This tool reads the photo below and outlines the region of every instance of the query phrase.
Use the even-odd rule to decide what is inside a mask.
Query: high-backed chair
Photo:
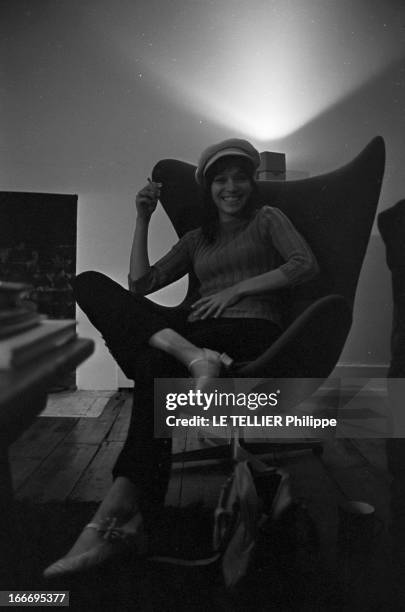
[[[277,341],[255,360],[237,366],[233,376],[248,378],[285,378],[308,379],[309,383],[303,394],[308,396],[329,376],[336,365],[351,327],[355,294],[377,207],[385,165],[385,147],[382,137],[375,137],[358,156],[345,166],[331,172],[302,180],[258,182],[262,203],[278,207],[287,215],[312,248],[320,267],[320,275],[312,281],[295,287],[284,294],[284,332]],[[202,206],[200,190],[194,179],[195,166],[178,160],[166,159],[157,163],[152,172],[153,180],[162,183],[161,202],[179,236],[200,225]],[[198,289],[196,278],[190,278],[188,291],[183,304],[193,301]],[[204,449],[203,454],[199,451],[191,451],[188,458],[206,457],[219,455],[217,449]]]

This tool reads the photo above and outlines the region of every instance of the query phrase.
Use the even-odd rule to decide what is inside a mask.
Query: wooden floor
[[[125,439],[131,408],[131,394],[117,391],[108,401],[99,418],[63,418],[40,417],[11,448],[12,475],[17,499],[27,499],[40,503],[51,501],[97,501],[102,499],[111,483],[111,468]],[[336,540],[339,504],[345,500],[361,500],[373,505],[386,528],[389,524],[389,491],[390,477],[386,468],[384,439],[337,439],[324,442],[324,453],[318,457],[311,452],[279,453],[270,458],[273,463],[286,469],[290,475],[294,499],[304,500],[319,530],[322,554],[325,565],[336,571]],[[179,486],[179,470],[174,470],[167,501],[174,505],[199,500],[214,505],[227,468],[220,469],[207,466],[184,470],[182,487]],[[389,550],[387,529],[376,540],[372,563],[367,574],[367,590],[374,579],[374,586],[370,592],[373,599],[373,588],[384,589],[388,564]]]

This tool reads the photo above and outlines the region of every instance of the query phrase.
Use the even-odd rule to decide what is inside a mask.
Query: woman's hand
[[[155,210],[157,205],[158,200],[160,196],[160,189],[162,185],[161,183],[152,182],[149,178],[148,180],[148,184],[137,193],[136,198],[136,206],[138,217],[149,219]]]
[[[193,320],[206,319],[210,317],[216,318],[220,316],[223,311],[228,307],[236,303],[241,297],[238,291],[238,286],[234,285],[219,292],[209,296],[201,298],[191,305],[192,311],[191,319]]]

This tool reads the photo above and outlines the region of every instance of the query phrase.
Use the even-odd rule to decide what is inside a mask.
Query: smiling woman
[[[126,443],[113,470],[114,484],[94,517],[67,556],[46,570],[46,576],[52,577],[88,568],[125,549],[122,542],[130,535],[138,551],[144,550],[142,514],[148,511],[151,504],[162,503],[168,482],[170,457],[170,441],[154,438],[153,418],[154,378],[194,376],[196,390],[202,391],[212,379],[236,362],[253,359],[277,339],[282,330],[278,290],[307,280],[317,273],[317,264],[309,247],[282,211],[270,206],[260,206],[254,175],[260,161],[258,151],[246,140],[230,139],[209,147],[202,153],[196,172],[196,179],[203,189],[206,215],[201,227],[185,234],[164,257],[151,266],[148,258],[147,241],[150,218],[156,208],[161,185],[150,181],[136,196],[137,217],[130,261],[129,292],[99,272],[86,272],[76,277],[75,290],[78,303],[103,336],[110,351],[127,376],[135,380],[135,406]],[[144,296],[180,278],[193,271],[199,281],[199,292],[189,309],[169,314]],[[123,538],[109,540],[110,522]]]
[[[212,241],[216,232],[218,223],[225,223],[236,218],[249,218],[257,204],[255,200],[257,196],[257,189],[254,174],[260,163],[260,156],[256,149],[247,141],[239,139],[230,139],[207,148],[202,154],[195,175],[196,180],[204,189],[204,204],[202,232],[208,242]]]
[[[217,173],[212,181],[211,192],[213,201],[217,207],[220,223],[225,223],[236,217],[240,216],[245,208],[252,191],[252,182],[249,176],[237,165],[232,165]]]

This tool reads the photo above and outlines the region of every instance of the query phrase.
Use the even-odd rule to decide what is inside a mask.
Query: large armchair
[[[285,330],[278,340],[254,361],[237,364],[233,376],[248,378],[307,378],[309,382],[302,394],[308,396],[329,376],[336,365],[351,327],[354,300],[361,268],[366,251],[378,203],[385,165],[385,147],[382,137],[375,137],[358,156],[345,166],[326,174],[296,181],[281,181],[259,182],[262,203],[279,207],[289,218],[310,244],[320,266],[320,275],[315,279],[285,292],[283,300]],[[195,166],[178,160],[166,159],[157,163],[152,172],[152,179],[162,183],[161,202],[179,236],[200,225],[202,206],[199,188],[194,180]],[[195,278],[190,278],[185,302],[189,301],[198,288]],[[197,458],[198,453],[188,458]]]

